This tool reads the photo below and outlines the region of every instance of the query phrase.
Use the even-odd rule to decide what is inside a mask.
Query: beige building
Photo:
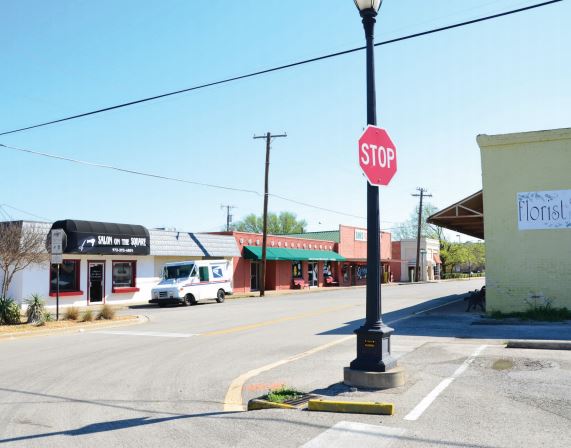
[[[397,260],[391,263],[391,270],[397,273],[396,281],[405,282],[410,282],[414,278],[414,274],[416,262],[417,239],[406,239],[392,242],[393,259]],[[421,238],[420,243],[420,253],[419,261],[420,281],[430,281],[440,279],[441,264],[440,255],[440,245],[438,240],[433,239]]]
[[[566,307],[571,309],[571,129],[552,130],[499,135],[481,135],[476,138],[481,151],[483,190],[431,216],[429,222],[474,236],[485,237],[486,249],[486,291],[487,311],[522,311],[534,305],[542,305],[549,302],[554,307]]]

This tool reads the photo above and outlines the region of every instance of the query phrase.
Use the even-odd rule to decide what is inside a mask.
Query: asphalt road
[[[77,333],[0,341],[0,446],[210,447],[323,446],[350,446],[359,440],[360,446],[478,446],[482,447],[551,446],[568,446],[571,411],[570,352],[505,349],[501,344],[505,338],[537,336],[537,329],[471,325],[476,315],[464,312],[460,294],[481,286],[481,280],[383,287],[383,318],[395,328],[391,349],[408,374],[406,387],[380,393],[348,392],[339,386],[343,369],[356,354],[352,330],[359,326],[365,313],[364,289],[336,290],[306,294],[230,300],[184,308],[140,308],[131,311],[148,316],[147,324]],[[250,398],[260,395],[276,384],[287,384],[303,390],[356,399],[380,399],[396,403],[396,415],[389,417],[273,410],[249,412],[233,411]],[[416,419],[408,418],[442,381],[449,384]],[[545,327],[539,334],[565,335],[567,328]],[[465,362],[467,366],[458,377],[453,376]]]

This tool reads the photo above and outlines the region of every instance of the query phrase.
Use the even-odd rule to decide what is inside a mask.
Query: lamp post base
[[[405,377],[403,368],[398,367],[386,372],[372,372],[352,369],[349,367],[344,367],[344,384],[351,386],[369,389],[388,389],[403,386],[405,383]]]
[[[395,330],[383,324],[378,328],[372,328],[362,327],[356,330],[357,340],[357,356],[350,364],[350,369],[372,372],[385,372],[389,370],[394,369],[397,365],[396,359],[391,356],[390,351],[390,336]]]

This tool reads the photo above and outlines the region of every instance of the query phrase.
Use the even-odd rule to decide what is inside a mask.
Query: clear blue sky
[[[0,55],[0,132],[116,104],[363,45],[363,28],[352,0],[256,0],[192,2],[184,0],[138,1],[63,1],[24,0],[1,2]],[[264,142],[252,139],[253,134],[287,131],[288,138],[275,140],[272,151],[270,191],[283,196],[356,215],[366,215],[365,181],[358,166],[356,142],[365,124],[365,56],[362,52],[69,122],[1,137],[0,143],[81,159],[202,182],[263,191]],[[482,188],[480,158],[476,135],[568,127],[571,107],[570,2],[565,2],[487,22],[375,49],[379,125],[387,129],[398,148],[399,171],[389,186],[381,190],[381,218],[384,229],[406,220],[418,200],[410,196],[419,185],[428,189],[437,208],[446,206]],[[220,230],[226,221],[221,204],[233,204],[235,219],[262,211],[262,197],[133,176],[0,149],[0,202],[52,220],[70,218],[164,226],[193,231]],[[540,2],[504,0],[385,0],[376,25],[377,41]],[[290,210],[308,221],[309,230],[332,230],[340,223],[364,225],[366,221],[338,215],[271,198],[271,211]],[[6,207],[12,218],[33,218]]]

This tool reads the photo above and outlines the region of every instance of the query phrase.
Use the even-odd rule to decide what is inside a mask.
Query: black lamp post
[[[380,239],[379,194],[379,187],[367,183],[367,272],[366,295],[366,320],[363,326],[356,330],[357,340],[357,357],[350,364],[350,369],[375,372],[384,372],[396,367],[396,360],[390,355],[390,336],[394,330],[383,323],[381,310]],[[374,70],[374,27],[378,10],[383,0],[354,0],[362,18],[366,40],[366,50],[367,108],[367,124],[376,125],[376,100]]]

